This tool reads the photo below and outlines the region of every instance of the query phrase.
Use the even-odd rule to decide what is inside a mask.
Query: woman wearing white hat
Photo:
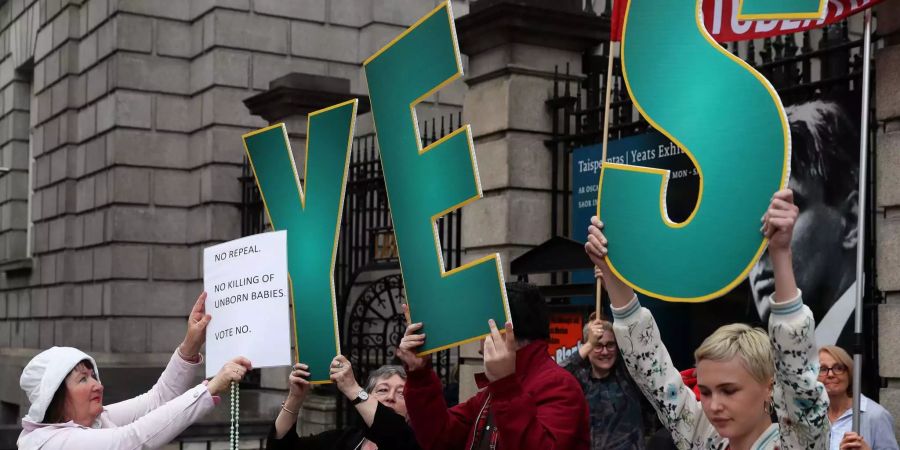
[[[17,442],[19,449],[143,449],[158,448],[168,443],[194,422],[212,410],[217,400],[213,397],[226,390],[232,381],[239,381],[251,366],[250,361],[240,357],[225,364],[216,376],[209,381],[192,387],[191,383],[203,365],[203,359],[199,352],[205,340],[205,329],[212,317],[204,313],[206,293],[202,293],[190,313],[185,338],[171,358],[156,384],[146,393],[134,398],[107,406],[102,405],[103,389],[94,359],[77,349],[69,347],[53,347],[35,356],[24,369],[20,379],[20,385],[27,395],[31,404],[27,414],[22,420],[23,430]]]

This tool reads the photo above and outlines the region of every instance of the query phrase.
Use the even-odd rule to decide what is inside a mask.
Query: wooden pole
[[[604,112],[602,117],[603,123],[602,146],[602,163],[605,163],[607,156],[608,139],[610,122],[609,118],[612,86],[613,82],[612,78],[613,70],[615,41],[609,41],[607,75],[605,80],[606,88],[604,106]],[[596,316],[598,320],[603,320],[601,297],[602,299],[602,278],[596,278]]]

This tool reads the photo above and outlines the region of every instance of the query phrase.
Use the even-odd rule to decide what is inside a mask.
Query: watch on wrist
[[[355,398],[351,401],[351,405],[356,405],[365,401],[369,399],[369,394],[364,390],[366,389],[360,389]]]

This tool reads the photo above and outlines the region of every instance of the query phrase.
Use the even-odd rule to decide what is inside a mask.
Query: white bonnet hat
[[[87,360],[93,365],[95,375],[99,382],[99,371],[93,358],[78,349],[70,347],[54,347],[37,354],[25,367],[20,378],[20,386],[25,392],[31,404],[27,415],[22,419],[36,423],[41,423],[56,391],[71,371],[80,361]]]

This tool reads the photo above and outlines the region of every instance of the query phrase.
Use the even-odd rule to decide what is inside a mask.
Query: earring
[[[774,404],[774,400],[770,397],[764,404],[764,410],[767,415],[771,415],[773,413],[775,405]]]

